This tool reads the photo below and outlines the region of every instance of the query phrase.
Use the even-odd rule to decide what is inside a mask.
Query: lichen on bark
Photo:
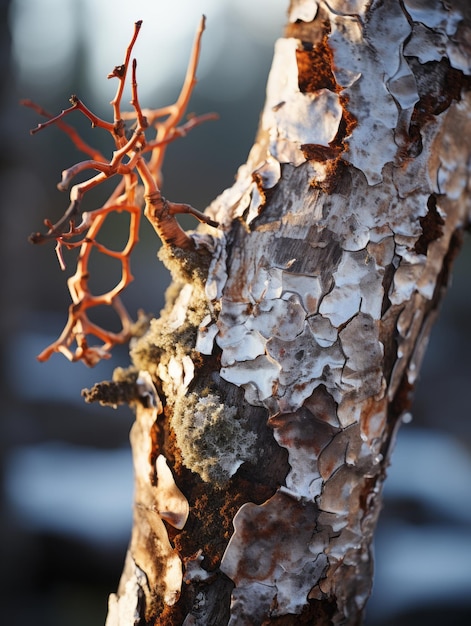
[[[175,433],[176,443],[180,449],[186,467],[200,475],[203,480],[221,488],[244,462],[256,460],[255,449],[257,438],[255,433],[243,427],[238,419],[238,407],[223,404],[221,397],[207,390],[199,393],[193,392],[178,398],[173,408],[170,425]]]

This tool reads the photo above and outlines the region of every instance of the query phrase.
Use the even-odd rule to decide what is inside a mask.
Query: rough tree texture
[[[467,0],[328,1],[292,0],[285,38],[278,40],[257,140],[235,183],[210,206],[207,212],[223,226],[218,233],[206,227],[194,235],[202,255],[188,258],[177,249],[167,250],[164,259],[175,277],[163,314],[132,347],[134,370],[117,373],[116,380],[134,388],[136,419],[131,436],[135,462],[136,486],[133,534],[119,591],[111,596],[107,626],[159,625],[358,624],[372,584],[371,542],[381,503],[381,491],[396,430],[409,406],[422,355],[470,212],[469,193],[471,118],[471,9]]]

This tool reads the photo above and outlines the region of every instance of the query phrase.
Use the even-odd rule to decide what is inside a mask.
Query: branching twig
[[[130,43],[127,48],[124,62],[121,66],[116,66],[113,71],[108,76],[108,78],[117,77],[118,79],[118,88],[115,97],[110,103],[113,108],[116,131],[117,135],[121,134],[123,129],[122,119],[120,109],[123,92],[124,89],[129,62],[133,48],[142,25],[142,21],[137,21],[134,26],[134,32]]]
[[[41,130],[59,121],[68,114],[77,110],[81,111],[91,122],[93,127],[99,127],[112,132],[114,131],[114,125],[100,118],[91,112],[81,100],[74,94],[70,98],[72,106],[67,109],[64,109],[61,113],[45,122],[39,125],[35,128],[31,130],[31,134],[35,134]]]
[[[121,112],[122,97],[131,60],[131,56],[142,22],[136,22],[132,38],[127,48],[123,64],[115,67],[107,78],[118,78],[118,88],[111,104],[113,111],[113,122],[108,122],[98,117],[76,96],[71,97],[72,106],[55,116],[28,100],[22,102],[48,119],[32,130],[33,134],[54,124],[66,133],[77,148],[89,157],[63,171],[59,189],[64,191],[79,173],[91,170],[99,173],[71,187],[69,207],[55,224],[45,219],[47,233],[34,233],[29,239],[34,243],[42,243],[52,239],[56,241],[56,251],[61,268],[65,268],[63,249],[79,249],[76,273],[67,281],[72,300],[67,323],[60,337],[39,355],[39,360],[44,361],[55,352],[61,352],[72,361],[81,360],[91,367],[103,358],[109,358],[112,346],[129,340],[132,322],[120,299],[120,294],[133,279],[130,269],[130,254],[138,240],[140,210],[135,201],[135,192],[139,177],[144,187],[145,213],[164,244],[189,249],[193,247],[193,240],[182,229],[174,217],[179,214],[191,214],[200,221],[215,227],[216,223],[189,205],[169,202],[162,195],[159,187],[160,173],[166,148],[170,142],[185,135],[198,124],[217,117],[213,114],[191,117],[179,127],[196,82],[196,71],[205,21],[203,17],[199,25],[182,89],[174,105],[155,110],[142,109],[138,98],[137,63],[134,58],[131,65],[132,112]],[[121,277],[115,287],[97,296],[93,295],[89,288],[90,269],[89,264],[92,249],[121,262]],[[64,121],[64,117],[77,110],[81,112],[93,125],[110,132],[116,148],[110,160],[83,141],[75,129]],[[122,251],[113,250],[98,241],[99,232],[110,214],[123,211],[129,213],[129,237]],[[117,185],[106,202],[100,207],[82,214],[81,205],[84,194],[113,176],[117,177]],[[113,306],[121,322],[121,330],[115,333],[102,328],[90,320],[88,314],[91,309],[102,305]],[[135,128],[130,138],[125,136],[125,120],[133,120]],[[147,141],[145,133],[150,126],[154,127],[155,137]],[[90,335],[102,342],[97,346],[88,345]]]
[[[105,157],[97,150],[91,146],[88,145],[80,136],[76,129],[62,120],[55,117],[55,125],[68,135],[78,150],[83,152],[88,155],[91,159],[106,162]],[[35,103],[30,100],[27,99],[19,101],[21,105],[31,108],[44,117],[51,119],[53,115]]]

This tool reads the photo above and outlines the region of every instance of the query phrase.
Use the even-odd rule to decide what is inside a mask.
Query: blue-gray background
[[[52,246],[32,247],[26,240],[29,233],[40,229],[45,216],[55,221],[67,205],[67,196],[55,190],[62,169],[83,158],[56,127],[30,137],[27,131],[38,123],[36,114],[17,105],[20,98],[31,98],[54,113],[67,106],[70,93],[77,93],[96,113],[108,118],[116,84],[105,77],[121,61],[135,20],[145,20],[135,51],[143,106],[163,106],[177,95],[199,15],[208,15],[198,83],[189,111],[218,111],[220,120],[195,129],[189,137],[170,146],[164,169],[164,195],[203,208],[232,181],[238,166],[244,162],[255,134],[274,43],[284,26],[285,0],[175,0],[171,3],[149,0],[121,4],[111,0],[0,0],[1,118],[0,194],[1,204],[1,354],[2,358],[0,443],[2,490],[1,494],[0,623],[43,626],[98,624],[105,622],[107,595],[117,587],[131,525],[132,473],[128,434],[133,418],[128,408],[113,410],[84,404],[79,392],[98,380],[109,379],[115,366],[129,364],[126,349],[116,350],[113,358],[92,370],[56,355],[42,365],[34,357],[62,331],[69,302],[65,281],[73,269],[73,258],[66,273],[60,271]],[[453,284],[432,337],[417,390],[412,423],[402,426],[387,483],[385,505],[377,537],[375,585],[368,612],[369,625],[418,624],[468,624],[471,613],[471,427],[468,393],[471,388],[470,348],[471,292],[469,288],[470,246],[467,241],[456,265]],[[133,316],[139,308],[158,314],[169,277],[155,256],[159,244],[149,225],[142,223],[140,244],[132,256],[135,280],[123,297]],[[76,115],[67,121],[76,123],[89,140],[110,155],[112,148],[107,135]],[[95,266],[95,287],[110,288],[116,267]],[[112,227],[122,235],[126,225],[118,223]]]

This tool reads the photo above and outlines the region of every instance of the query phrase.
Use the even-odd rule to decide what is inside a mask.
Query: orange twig
[[[138,124],[138,128],[144,129],[148,127],[148,123],[147,118],[143,115],[142,110],[139,103],[138,92],[137,86],[138,87],[136,75],[137,63],[136,59],[133,59],[132,70],[132,95],[131,104],[136,112]]]
[[[128,341],[132,322],[119,298],[120,294],[133,279],[130,268],[130,254],[137,242],[141,210],[136,206],[122,206],[118,205],[96,210],[85,240],[81,244],[64,244],[68,247],[80,245],[81,247],[75,274],[67,280],[72,300],[67,323],[60,337],[38,356],[39,361],[45,361],[55,352],[60,352],[72,361],[81,360],[91,367],[104,358],[109,358],[109,351],[114,345]],[[88,288],[89,278],[88,264],[93,247],[107,255],[120,260],[122,264],[121,279],[114,288],[98,296],[93,296]],[[114,251],[96,242],[96,238],[108,215],[117,210],[126,210],[130,215],[129,237],[122,251]],[[87,311],[101,305],[113,306],[118,314],[122,327],[119,333],[106,331],[89,320]],[[89,346],[87,335],[93,335],[104,343],[100,346]],[[72,351],[70,347],[75,341],[76,349]],[[88,215],[84,214],[86,221]]]
[[[114,125],[101,119],[90,111],[86,106],[76,95],[71,95],[70,100],[72,106],[67,109],[63,109],[61,113],[45,122],[40,124],[35,128],[31,130],[31,134],[35,134],[41,130],[57,122],[70,113],[76,110],[80,111],[90,120],[93,127],[101,127],[110,132],[114,132]]]
[[[205,22],[203,17],[199,25],[183,86],[179,96],[173,105],[153,111],[141,108],[138,95],[137,62],[133,58],[131,82],[132,97],[131,102],[132,112],[121,114],[121,102],[132,53],[142,22],[136,22],[132,38],[127,48],[123,65],[115,67],[108,77],[118,77],[118,87],[112,103],[114,123],[103,120],[90,111],[76,95],[71,98],[72,106],[55,117],[28,100],[23,103],[49,119],[34,129],[33,133],[55,124],[70,137],[78,149],[91,157],[63,171],[59,189],[64,191],[79,173],[89,170],[98,172],[83,182],[73,185],[70,191],[70,204],[62,217],[55,224],[45,219],[46,233],[34,233],[30,238],[33,243],[41,243],[51,239],[56,240],[56,252],[61,268],[65,268],[63,249],[79,249],[76,272],[67,282],[72,301],[67,323],[60,337],[39,355],[39,360],[44,361],[55,352],[61,352],[72,361],[81,360],[89,366],[95,365],[100,359],[109,357],[112,346],[129,340],[132,323],[120,299],[120,294],[133,279],[130,268],[130,255],[138,240],[140,210],[135,203],[135,191],[139,177],[144,187],[145,213],[164,244],[191,250],[194,241],[182,229],[174,217],[179,214],[191,214],[200,221],[215,227],[216,223],[190,205],[170,202],[163,197],[159,189],[160,171],[167,145],[203,122],[217,117],[213,114],[191,117],[185,124],[178,125],[184,114],[196,82],[196,70]],[[109,132],[114,140],[115,150],[109,161],[82,140],[76,131],[64,121],[64,117],[76,109],[88,118],[92,124]],[[121,278],[113,288],[97,296],[89,290],[90,258],[92,250],[121,261]],[[129,237],[122,250],[114,251],[97,240],[100,230],[110,214],[122,211],[129,213]],[[117,186],[102,207],[81,214],[81,203],[85,194],[112,176],[118,176]],[[89,320],[88,311],[102,305],[113,306],[121,322],[121,331],[117,333],[105,330]],[[144,134],[149,126],[148,118],[156,132],[155,138],[149,142]],[[134,120],[135,127],[131,136],[126,138],[125,120]],[[102,342],[96,346],[89,345],[90,335]]]
[[[218,115],[214,113],[209,113],[199,116],[193,116],[189,118],[187,122],[175,128],[173,128],[171,133],[169,132],[167,137],[161,140],[157,139],[146,143],[144,150],[145,152],[159,148],[174,141],[178,138],[186,137],[189,131],[190,131],[197,126],[205,122],[219,119]]]
[[[80,136],[74,127],[71,126],[56,116],[55,123],[61,130],[67,134],[78,149],[88,155],[91,159],[105,162],[106,160],[104,156],[97,150],[86,143]],[[30,100],[25,99],[20,101],[21,105],[31,108],[44,117],[51,119],[53,115]]]
[[[160,116],[169,114],[167,118],[164,122],[159,122],[157,118],[149,119],[149,124],[154,123],[157,130],[156,140],[161,141],[171,134],[181,120],[188,105],[193,90],[196,84],[196,71],[199,59],[201,48],[201,41],[205,26],[205,16],[203,15],[199,23],[182,88],[176,102],[172,105],[161,111]],[[155,177],[160,172],[165,154],[165,146],[161,150],[153,152],[149,166]]]
[[[118,78],[118,88],[115,97],[110,103],[113,107],[114,117],[117,133],[117,135],[122,128],[122,121],[120,109],[123,91],[124,89],[129,62],[133,48],[142,25],[142,21],[137,21],[134,25],[134,32],[131,40],[126,50],[125,59],[123,64],[115,67],[113,71],[108,75],[107,79],[114,77]]]

